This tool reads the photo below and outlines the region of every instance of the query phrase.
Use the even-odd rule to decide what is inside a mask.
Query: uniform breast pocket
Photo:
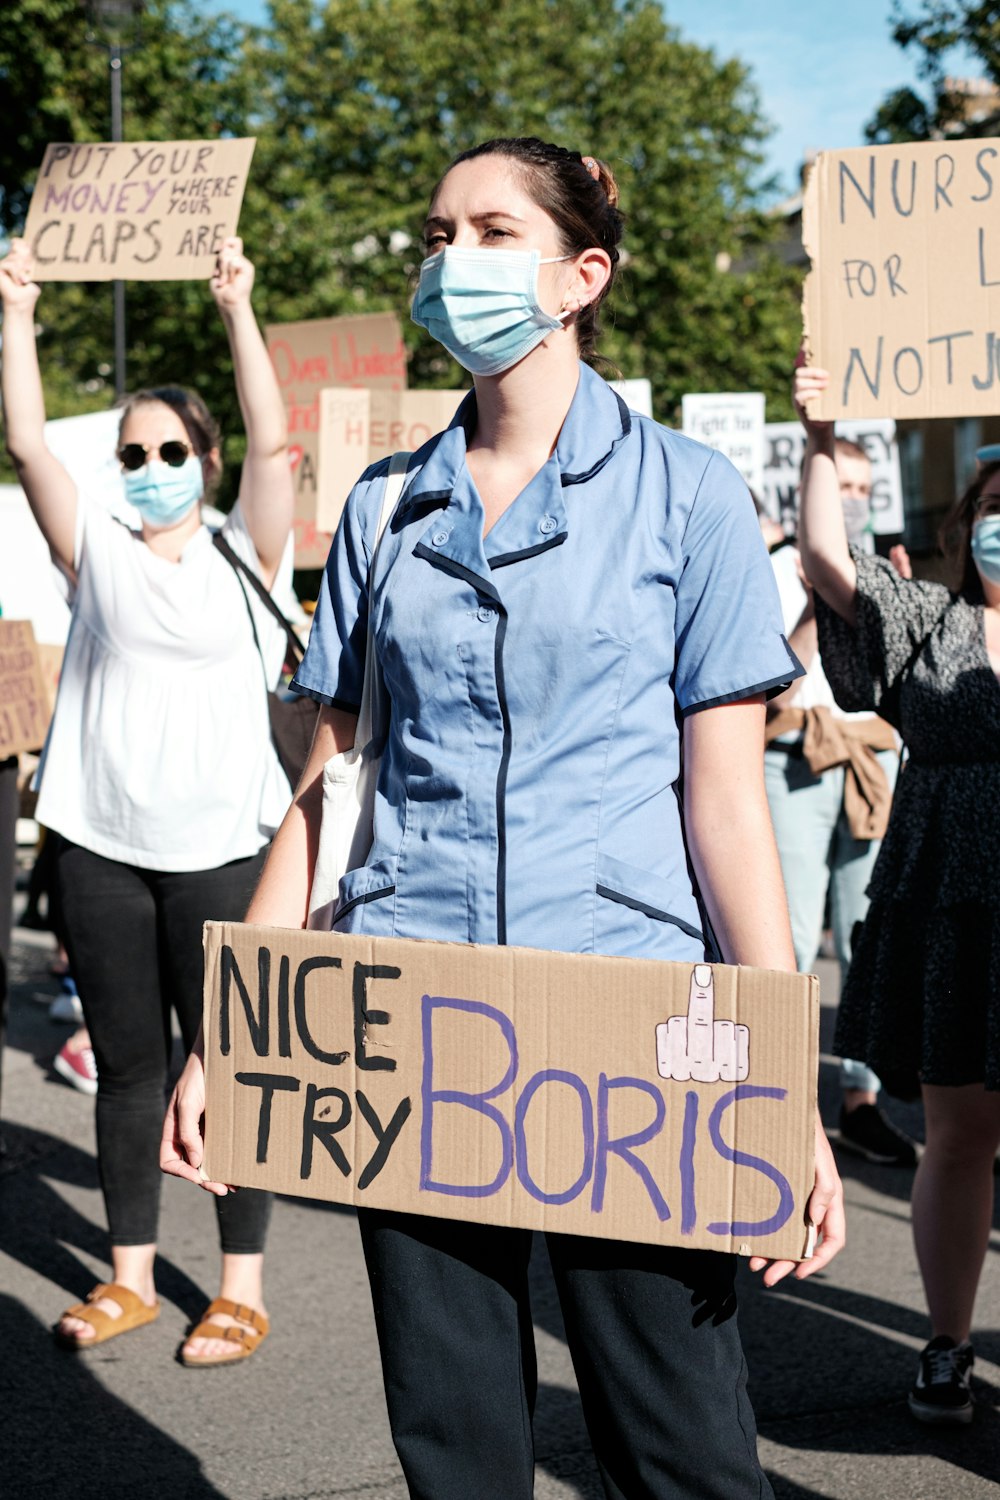
[[[602,856],[598,859],[595,898],[594,951],[606,954],[678,961],[699,960],[705,957],[706,943],[695,899],[690,890],[675,889],[656,874],[608,856]]]
[[[396,884],[396,858],[385,858],[371,865],[350,870],[340,879],[338,903],[331,928],[338,932],[391,937],[393,930]]]

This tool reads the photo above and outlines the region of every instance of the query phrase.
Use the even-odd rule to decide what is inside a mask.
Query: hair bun
[[[598,169],[596,180],[604,192],[611,207],[616,208],[619,202],[619,190],[617,182],[611,169],[603,160],[592,158],[595,162]]]

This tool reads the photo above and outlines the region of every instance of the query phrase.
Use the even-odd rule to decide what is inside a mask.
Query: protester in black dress
[[[909,1406],[921,1421],[971,1421],[972,1313],[992,1220],[994,1155],[1000,1142],[1000,885],[995,872],[1000,840],[1000,462],[984,466],[948,518],[956,565],[955,592],[942,584],[902,579],[889,562],[848,549],[833,461],[833,424],[810,420],[806,403],[827,385],[825,371],[801,368],[796,374],[796,403],[808,434],[800,542],[805,569],[816,591],[820,650],[837,702],[846,710],[874,709],[900,731],[909,752],[869,891],[871,902],[842,995],[834,1050],[867,1061],[891,1091],[906,1097],[922,1092],[928,1138],[912,1193],[914,1237],[934,1335],[922,1355]]]

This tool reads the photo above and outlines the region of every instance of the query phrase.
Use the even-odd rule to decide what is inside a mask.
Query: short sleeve
[[[816,609],[820,652],[825,673],[838,705],[846,711],[875,710],[898,728],[898,691],[902,678],[954,597],[943,584],[903,579],[888,560],[851,548],[857,571],[856,624],[850,625],[816,594]]]
[[[370,516],[373,487],[380,503],[382,486],[370,483],[377,473],[384,477],[385,463],[364,475],[349,495],[330,549],[305,656],[290,685],[297,692],[344,711],[358,714],[362,699],[368,623],[368,581],[372,542],[377,519]]]
[[[747,488],[733,466],[715,453],[707,465],[688,516],[682,540],[681,572],[676,585],[676,654],[674,678],[674,695],[684,715],[758,694],[773,696],[804,674],[785,637],[780,602],[771,564]]]

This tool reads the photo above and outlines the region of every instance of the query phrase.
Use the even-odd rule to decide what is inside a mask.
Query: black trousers
[[[773,1493],[757,1459],[755,1422],[746,1391],[746,1367],[736,1323],[735,1257],[549,1233],[547,1243],[591,1439],[609,1500],[764,1500]],[[527,1278],[531,1233],[365,1209],[358,1213],[372,1291],[392,1433],[412,1498],[423,1500],[530,1500],[533,1490],[532,1414],[537,1381]]]
[[[18,760],[16,756],[0,759],[0,1077],[2,1077],[2,1062],[7,1020],[9,984],[8,975],[12,928],[12,909],[16,877],[16,825],[19,803],[17,784]]]
[[[65,841],[59,848],[57,870],[68,954],[90,1034],[98,1072],[96,1118],[100,1174],[112,1244],[124,1246],[156,1242],[161,1175],[158,1164],[171,1045],[171,1009],[176,1012],[186,1050],[192,1045],[202,1018],[203,965],[202,926],[205,920],[242,920],[265,858],[263,853],[213,869],[180,873],[154,872],[106,859]],[[271,1205],[270,1195],[245,1189],[216,1200],[223,1253],[257,1253],[263,1249]]]

